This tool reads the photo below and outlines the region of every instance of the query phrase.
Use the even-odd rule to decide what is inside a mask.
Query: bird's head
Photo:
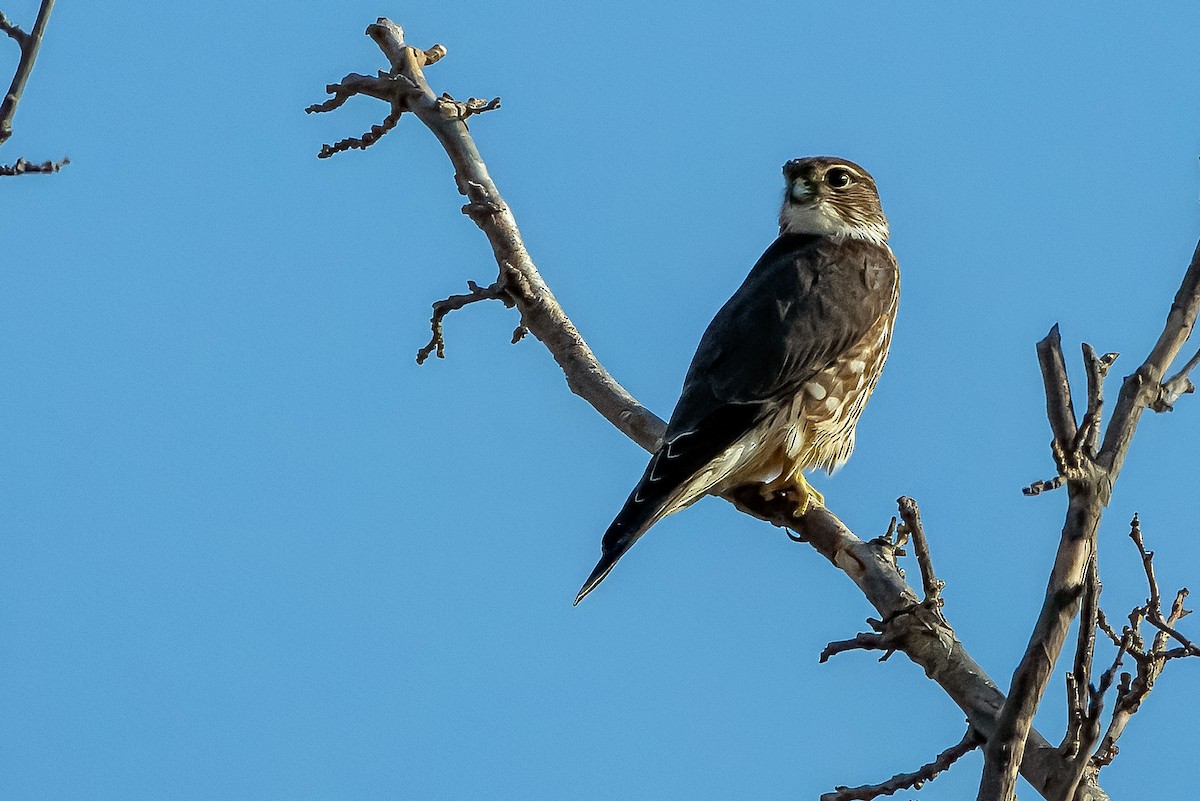
[[[780,214],[781,233],[826,235],[838,238],[850,237],[883,244],[889,236],[888,223],[882,209],[874,179],[865,169],[847,160],[828,157],[806,157],[787,162],[782,168],[788,185]]]

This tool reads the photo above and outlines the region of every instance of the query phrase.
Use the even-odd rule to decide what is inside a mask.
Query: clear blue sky
[[[1149,15],[1109,4],[1064,10],[873,3],[670,3],[82,3],[62,0],[0,161],[72,157],[61,175],[4,180],[0,187],[0,779],[5,799],[799,799],[911,769],[960,738],[963,716],[914,665],[853,652],[819,667],[820,648],[863,629],[872,611],[842,575],[807,548],[711,499],[660,524],[580,608],[569,603],[597,557],[600,535],[644,466],[645,456],[573,395],[537,341],[507,344],[516,316],[496,303],[458,312],[447,323],[448,359],[416,367],[432,301],[497,273],[483,237],[461,213],[447,162],[430,134],[409,118],[374,149],[318,162],[319,144],[365,131],[385,110],[364,98],[321,118],[302,114],[332,80],[384,66],[363,28],[382,13],[402,23],[417,44],[445,43],[450,56],[428,72],[437,91],[503,98],[503,110],[472,122],[474,133],[545,277],[607,366],[646,405],[668,415],[700,332],[774,235],[783,161],[799,155],[842,154],[877,176],[903,274],[901,316],[885,376],[860,426],[858,453],[835,477],[817,479],[832,508],[863,536],[882,533],[901,493],[920,500],[958,635],[998,681],[1006,685],[1036,614],[1066,501],[1061,493],[1025,500],[1018,488],[1053,473],[1033,344],[1058,320],[1075,375],[1079,340],[1123,353],[1113,373],[1124,376],[1150,347],[1200,232],[1198,10]],[[1139,510],[1165,589],[1200,582],[1194,537],[1200,399],[1186,398],[1173,415],[1146,418],[1102,529],[1103,606],[1118,620],[1146,594],[1126,523]],[[1132,725],[1104,784],[1116,796],[1183,799],[1200,739],[1194,716],[1200,665],[1174,663]],[[920,794],[937,801],[974,797],[980,759],[972,756]],[[1062,680],[1056,677],[1037,725],[1053,740],[1062,735]],[[37,2],[9,0],[0,9],[29,27]],[[0,41],[0,67],[7,76],[17,50]]]

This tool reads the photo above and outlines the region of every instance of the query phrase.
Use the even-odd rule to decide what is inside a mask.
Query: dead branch
[[[1103,356],[1098,356],[1090,344],[1084,342],[1081,347],[1087,375],[1088,408],[1072,447],[1073,451],[1081,451],[1093,460],[1096,456],[1096,451],[1099,441],[1103,403],[1103,379],[1119,354],[1115,353],[1107,353]]]
[[[1094,556],[1089,562],[1084,588],[1073,670],[1066,674],[1068,710],[1068,727],[1060,748],[1065,754],[1072,757],[1088,749],[1082,746],[1083,727],[1087,714],[1087,690],[1092,672],[1099,607],[1098,602],[1101,589],[1099,581],[1096,560]]]
[[[938,579],[934,572],[928,541],[924,531],[916,501],[906,496],[898,498],[899,513],[904,523],[902,531],[904,535],[911,536],[922,579],[924,594],[923,604],[935,611],[940,610],[942,606],[941,592],[945,587],[945,582]]]
[[[866,801],[907,789],[920,789],[927,782],[931,781],[954,764],[960,758],[976,748],[984,741],[973,728],[968,728],[960,742],[939,754],[934,761],[924,765],[914,772],[899,774],[880,784],[862,786],[853,788],[842,786],[837,787],[834,792],[823,794],[819,801]]]
[[[1050,479],[1035,481],[1029,485],[1022,488],[1022,493],[1027,496],[1035,496],[1047,491],[1051,491],[1060,488],[1064,482],[1062,476],[1056,476]]]
[[[885,633],[859,633],[853,639],[831,642],[824,648],[819,656],[819,663],[823,664],[829,660],[832,656],[852,650],[882,650],[886,652],[878,661],[886,661],[895,651],[895,647],[890,644]]]
[[[922,578],[924,599],[904,607],[880,620],[870,618],[866,620],[875,633],[859,633],[854,639],[830,642],[820,655],[819,662],[824,663],[833,656],[851,650],[881,650],[885,652],[879,661],[886,661],[901,647],[902,639],[908,629],[895,623],[903,616],[912,616],[917,626],[929,631],[945,630],[953,637],[953,631],[942,613],[943,600],[940,595],[946,584],[936,577],[918,506],[915,500],[903,495],[897,501],[902,522],[898,527],[894,516],[885,536],[867,544],[890,558],[897,568],[896,557],[905,554],[901,548],[911,537]],[[897,539],[891,540],[893,532]]]
[[[1059,473],[1068,488],[1069,508],[1043,606],[1024,654],[1013,675],[1007,699],[999,720],[996,736],[988,739],[978,801],[1011,801],[1032,720],[1046,688],[1081,597],[1083,571],[1094,550],[1094,539],[1103,505],[1096,490],[1098,467],[1080,445],[1057,324],[1037,346],[1047,402],[1047,415],[1054,437],[1051,448]]]
[[[0,12],[0,29],[18,44],[21,55],[9,88],[0,104],[0,145],[4,144],[13,134],[12,120],[35,62],[55,0],[42,0],[33,28],[27,33]],[[5,176],[35,173],[47,173],[56,172],[69,161],[65,158],[59,162],[47,161],[38,165],[20,158],[14,165],[0,167],[0,175]]]
[[[1143,364],[1132,374],[1124,379],[1113,416],[1105,433],[1099,460],[1108,470],[1113,481],[1119,473],[1142,412],[1163,399],[1165,395],[1162,379],[1192,331],[1200,304],[1200,245],[1198,245],[1169,311],[1163,331]],[[1191,367],[1187,367],[1167,383],[1177,383],[1172,392],[1178,390],[1177,380],[1186,382]]]
[[[1048,418],[1054,438],[1063,448],[1075,438],[1077,427],[1070,386],[1067,376],[1065,362],[1061,349],[1061,341],[1058,324],[1054,324],[1046,338],[1037,343],[1036,350],[1044,384]]]
[[[512,266],[508,290],[521,312],[523,326],[547,346],[565,374],[569,388],[596,408],[607,420],[645,449],[654,448],[666,425],[629,394],[599,362],[542,279],[526,249],[512,213],[502,199],[456,105],[432,92],[422,70],[442,57],[447,49],[438,45],[426,51],[405,45],[403,29],[383,17],[366,30],[389,60],[391,70],[375,79],[353,74],[326,89],[335,98],[307,109],[311,112],[332,110],[354,95],[364,94],[381,100],[414,114],[441,142],[454,167],[456,186],[469,201],[463,209],[488,237],[501,270],[506,263]]]
[[[1117,743],[1131,719],[1151,691],[1170,659],[1200,655],[1200,649],[1175,629],[1175,625],[1191,612],[1182,606],[1188,594],[1186,587],[1178,591],[1167,615],[1163,615],[1161,594],[1153,565],[1154,552],[1146,549],[1141,531],[1139,518],[1136,514],[1130,523],[1130,537],[1139,551],[1147,581],[1148,597],[1146,603],[1133,609],[1129,616],[1130,624],[1123,630],[1115,662],[1103,677],[1097,692],[1102,695],[1109,688],[1125,653],[1134,659],[1137,673],[1122,673],[1111,718],[1103,738],[1089,762],[1089,769],[1096,772],[1111,763],[1119,752]],[[1147,645],[1140,631],[1142,621],[1148,621],[1157,631]],[[1172,641],[1183,643],[1181,648],[1168,649]]]
[[[1104,674],[1098,688],[1090,684],[1099,616],[1099,598],[1102,588],[1099,578],[1097,559],[1094,552],[1089,560],[1084,583],[1079,627],[1073,671],[1066,674],[1068,695],[1068,726],[1059,750],[1071,763],[1071,774],[1060,792],[1060,801],[1071,801],[1088,766],[1090,753],[1100,736],[1099,719],[1102,711],[1104,694],[1110,687],[1115,667],[1119,665],[1121,650],[1113,669]],[[1085,358],[1089,348],[1085,345]]]
[[[0,32],[4,33],[17,42],[19,46],[25,42],[28,36],[17,24],[11,22],[4,13],[0,10]]]
[[[514,304],[509,300],[502,280],[495,282],[487,287],[480,287],[473,281],[467,281],[469,293],[450,296],[433,304],[433,315],[431,319],[432,336],[430,342],[417,351],[416,362],[421,365],[435,350],[437,358],[445,358],[443,322],[446,315],[465,306],[482,300],[503,299],[508,307]]]
[[[1198,350],[1188,362],[1174,376],[1163,382],[1160,395],[1151,405],[1152,410],[1159,413],[1172,411],[1174,403],[1184,394],[1189,394],[1195,392],[1195,386],[1189,377],[1190,372],[1200,363],[1200,350]]]
[[[32,163],[20,157],[13,165],[0,165],[0,176],[12,176],[30,173],[54,173],[70,163],[70,159],[65,157],[58,161],[47,161],[39,163]]]

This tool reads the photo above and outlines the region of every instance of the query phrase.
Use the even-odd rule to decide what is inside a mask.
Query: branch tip
[[[433,304],[433,314],[431,318],[431,327],[432,335],[429,343],[419,349],[416,357],[417,365],[423,364],[431,354],[436,353],[437,358],[445,358],[445,346],[443,326],[444,318],[451,312],[462,308],[467,305],[484,300],[497,299],[506,301],[506,305],[512,304],[502,279],[486,287],[481,287],[473,281],[467,280],[468,293],[450,296]],[[518,340],[514,332],[514,343]]]
[[[897,774],[890,779],[880,784],[855,787],[838,786],[834,792],[823,794],[819,801],[866,801],[908,789],[919,789],[926,783],[933,780],[963,756],[975,749],[983,742],[983,738],[972,728],[968,728],[962,739],[958,743],[942,752],[931,762],[910,773]]]
[[[65,166],[70,165],[70,160],[67,156],[58,161],[46,161],[38,163],[30,162],[23,158],[19,158],[13,165],[0,165],[0,176],[13,176],[25,174],[46,174],[57,173]]]
[[[0,13],[0,28],[19,45],[20,57],[10,85],[0,102],[0,145],[11,137],[13,130],[12,120],[35,62],[55,0],[41,0],[36,18],[32,29],[28,34],[5,16]],[[25,172],[57,172],[57,168],[51,169],[16,169],[20,164],[30,165],[22,159],[7,172],[0,173],[6,175],[16,175]],[[46,162],[46,166],[54,163]]]

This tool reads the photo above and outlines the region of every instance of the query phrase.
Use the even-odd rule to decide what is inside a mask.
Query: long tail
[[[603,537],[601,558],[575,599],[575,606],[602,582],[625,552],[652,526],[664,517],[689,505],[705,494],[731,470],[734,463],[728,463],[716,470],[706,470],[732,445],[762,419],[764,404],[725,404],[704,417],[696,427],[665,441],[653,455],[641,479]],[[702,470],[707,477],[702,484],[695,483]]]
[[[602,542],[602,555],[591,574],[583,585],[574,602],[575,606],[599,585],[611,571],[617,562],[648,529],[673,510],[672,495],[677,494],[678,488],[663,488],[668,491],[657,491],[656,483],[649,480],[650,468],[646,475],[631,494],[617,516],[605,532]]]

